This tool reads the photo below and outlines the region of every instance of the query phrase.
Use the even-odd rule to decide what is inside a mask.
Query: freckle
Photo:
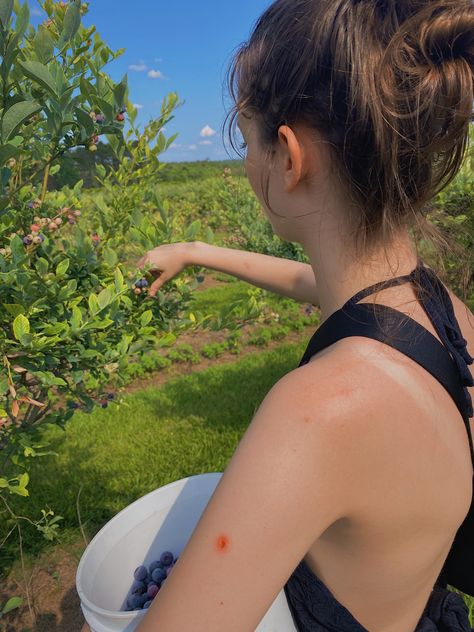
[[[216,547],[219,553],[220,552],[227,552],[229,548],[230,543],[229,542],[229,537],[225,535],[220,535],[217,539],[216,543]]]
[[[306,423],[309,423],[311,420],[312,419],[308,416],[304,416],[304,418],[303,418]]]
[[[220,605],[223,605],[223,602],[221,600]]]

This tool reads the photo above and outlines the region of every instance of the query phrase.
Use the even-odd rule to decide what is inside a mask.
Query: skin
[[[238,120],[238,125],[248,146],[246,165],[247,176],[276,234],[283,239],[301,244],[307,254],[315,275],[323,322],[359,290],[391,277],[410,273],[416,267],[417,257],[408,230],[402,230],[385,250],[381,248],[369,257],[357,257],[351,248],[353,241],[347,219],[353,206],[329,172],[329,159],[325,143],[318,134],[302,125],[292,126],[282,125],[278,131],[278,139],[274,147],[274,166],[271,172],[269,194],[270,210],[265,203],[260,183],[264,158],[264,149],[260,143],[257,129],[258,123],[255,117],[248,118],[241,113]]]
[[[375,340],[346,339],[314,356],[310,362],[283,379],[292,385],[273,411],[269,398],[267,420],[263,410],[243,449],[240,445],[226,473],[228,485],[257,460],[245,457],[259,441],[261,448],[254,453],[264,454],[268,433],[282,432],[281,443],[288,442],[288,453],[281,462],[281,468],[293,459],[292,452],[302,452],[287,473],[301,463],[303,479],[311,455],[326,438],[320,431],[326,403],[330,401],[331,447],[336,464],[332,475],[324,480],[326,468],[307,478],[321,483],[321,490],[330,485],[342,496],[344,486],[352,485],[346,523],[333,522],[322,537],[314,537],[312,544],[301,545],[308,566],[317,573],[345,606],[366,628],[385,632],[402,632],[414,629],[440,568],[439,561],[447,554],[453,535],[469,506],[472,470],[465,428],[450,396],[439,383],[411,360]],[[366,257],[355,258],[348,220],[351,203],[329,173],[329,159],[323,139],[304,126],[280,126],[275,145],[269,191],[271,210],[264,201],[260,184],[265,152],[259,141],[257,121],[240,114],[238,123],[247,146],[246,174],[276,234],[284,239],[302,244],[307,254],[316,279],[322,323],[360,289],[392,277],[410,273],[416,266],[417,256],[408,231],[400,231],[392,243]],[[219,499],[214,501],[188,553],[183,555],[163,594],[158,596],[139,632],[159,629],[153,621],[166,619],[163,629],[171,630],[182,589],[187,591],[186,577],[194,572],[194,559],[201,565],[202,542],[212,530],[215,554],[232,562],[232,552],[240,543],[222,519]],[[417,302],[410,284],[384,290],[382,302],[411,316],[440,340],[425,312]],[[464,304],[450,292],[460,326],[468,342],[468,349],[474,349],[474,329]],[[277,415],[301,424],[307,434],[283,431]],[[254,591],[259,591],[274,580],[269,568],[267,576],[256,584]],[[201,602],[191,609],[190,616],[214,607],[210,602],[203,606]],[[231,603],[215,600],[224,619]],[[370,553],[384,550],[385,564]],[[339,481],[335,473],[343,464],[351,474],[343,472]],[[314,515],[315,524],[321,508],[316,497]],[[310,393],[326,378],[323,392]],[[414,541],[408,554],[401,544]],[[441,521],[439,516],[445,516],[437,531],[429,526]],[[305,445],[312,447],[305,463]],[[276,546],[283,557],[288,551]],[[389,409],[389,433],[385,423]],[[221,498],[229,498],[225,486]],[[91,632],[86,624],[81,632]]]

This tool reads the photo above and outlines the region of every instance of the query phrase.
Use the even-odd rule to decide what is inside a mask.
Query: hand
[[[86,622],[81,630],[81,632],[91,632],[91,629],[87,623]]]
[[[179,274],[190,263],[188,258],[190,243],[186,242],[182,243],[166,244],[149,251],[137,261],[137,268],[143,268],[149,265],[151,266],[149,270],[156,279],[151,285],[148,292],[148,296],[155,296],[164,283],[170,280]]]

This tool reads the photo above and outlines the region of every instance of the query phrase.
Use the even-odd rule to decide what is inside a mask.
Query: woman
[[[432,197],[456,175],[464,157],[473,102],[474,12],[468,1],[277,0],[261,16],[248,43],[241,47],[233,61],[229,80],[239,126],[247,146],[246,173],[277,236],[303,245],[310,265],[198,243],[163,245],[140,258],[139,267],[151,267],[156,277],[151,294],[192,263],[231,274],[258,286],[321,307],[321,323],[298,367],[275,384],[254,416],[178,563],[148,610],[136,632],[253,632],[283,587],[298,631],[396,632],[469,631],[468,609],[459,595],[446,589],[446,581],[463,577],[463,588],[473,581],[465,540],[453,556],[455,534],[467,534],[465,519],[471,506],[474,456],[470,422],[474,381],[469,367],[474,349],[474,316],[419,258],[411,229],[427,227],[423,213]]]

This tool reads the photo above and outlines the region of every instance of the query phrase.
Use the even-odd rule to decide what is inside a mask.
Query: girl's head
[[[235,105],[231,112],[230,138],[233,149],[232,122],[251,121],[252,137],[258,146],[254,153],[262,160],[258,174],[259,188],[270,211],[268,187],[279,146],[289,127],[306,148],[317,147],[327,159],[328,176],[342,198],[349,200],[346,219],[356,252],[364,253],[387,244],[405,227],[427,228],[422,212],[430,200],[453,179],[462,164],[469,138],[469,124],[473,116],[474,10],[471,0],[276,0],[258,20],[248,42],[240,47],[231,62],[227,78],[229,89]],[[309,172],[301,176],[311,182]]]

